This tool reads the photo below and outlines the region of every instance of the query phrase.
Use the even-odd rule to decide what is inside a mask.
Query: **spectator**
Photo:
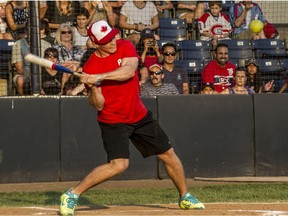
[[[247,60],[245,65],[247,73],[248,73],[247,78],[247,83],[246,81],[247,86],[251,88],[254,92],[258,93],[267,92],[271,91],[274,81],[272,80],[265,84],[264,87],[263,87],[261,79],[261,73],[259,69],[259,67],[257,63],[254,59],[250,59],[248,60]]]
[[[140,73],[140,84],[145,83],[145,82],[149,77],[148,72],[148,68],[152,65],[156,63],[160,63],[162,62],[162,58],[156,39],[155,41],[155,36],[152,30],[150,29],[145,29],[141,31],[141,40],[136,49],[137,49],[138,52],[140,57],[139,69]]]
[[[41,19],[40,22],[40,38],[46,41],[52,45],[54,45],[54,38],[50,36],[50,31],[49,24],[45,19]]]
[[[208,82],[208,83],[203,84],[202,87],[202,91],[201,89],[200,94],[214,94],[214,89],[213,84],[212,84]]]
[[[177,88],[180,94],[189,94],[189,82],[188,75],[186,70],[180,66],[174,64],[176,57],[177,54],[176,45],[172,43],[166,43],[162,46],[163,64],[163,70],[165,77],[165,82],[168,83],[174,83],[174,84]]]
[[[49,69],[45,68],[42,68],[42,78],[41,76],[42,81],[42,85],[41,94],[44,95],[60,95],[61,93],[61,84],[62,74],[56,70]],[[44,53],[44,58],[54,63],[58,63],[59,58],[59,54],[57,49],[52,47],[47,48]]]
[[[47,1],[48,8],[46,13],[45,18],[49,23],[49,27],[52,33],[54,34],[55,32],[59,27],[62,23],[67,23],[71,25],[73,25],[73,23],[75,19],[75,11],[80,8],[80,4],[79,1],[75,1],[58,0],[54,1]]]
[[[197,1],[197,5],[195,13],[195,19],[199,19],[204,13],[208,12],[210,8],[209,7],[209,2],[211,1]]]
[[[7,22],[8,24],[7,32],[9,32],[12,36],[14,40],[17,40],[26,37],[26,32],[28,21],[29,14],[28,7],[28,2],[26,1],[11,1],[9,2],[8,2],[5,9]]]
[[[195,17],[195,13],[197,5],[197,1],[173,1],[174,7],[176,10],[176,17],[181,19],[186,20],[186,22],[192,26],[193,21]]]
[[[220,43],[216,46],[215,53],[215,59],[212,60],[207,64],[202,72],[202,83],[209,83],[213,84],[214,88],[214,90],[218,92],[218,93],[229,87],[233,85],[233,79],[235,71],[236,68],[234,64],[228,62],[229,56],[228,52],[229,52],[228,46],[226,44]]]
[[[67,90],[66,91],[66,95],[74,96],[79,95],[87,95],[87,93],[85,85],[82,83],[80,83],[80,81],[78,77],[74,77],[74,79],[77,79],[77,82],[75,82],[75,80],[70,84],[66,86],[70,86],[71,87]],[[81,57],[80,66],[78,67],[72,68],[72,71],[82,72],[82,69],[84,65],[88,60],[92,54],[96,51],[96,48],[92,47],[88,48],[86,52],[84,53],[82,59]]]
[[[85,1],[83,2],[82,3],[82,7],[85,7],[88,11],[89,12],[88,25],[89,26],[93,23],[100,20],[104,20],[111,24],[109,25],[115,26],[116,24],[116,16],[113,11],[113,7],[116,7],[120,5],[117,0],[117,5],[116,2],[102,1]],[[122,4],[123,4],[126,2],[124,1]]]
[[[6,31],[8,25],[7,22],[5,9],[7,2],[7,0],[1,0],[0,3],[0,39],[12,40],[13,38],[11,34]]]
[[[83,51],[80,46],[74,46],[75,40],[75,38],[73,32],[73,28],[68,24],[63,22],[57,30],[55,35],[55,39],[56,43],[54,46],[58,50],[59,54],[59,63],[67,67],[71,67],[75,66],[75,64],[78,68],[80,64],[80,61],[84,53],[84,49]],[[66,84],[70,84],[73,83],[74,78],[78,80],[79,79],[74,76],[66,73],[63,73],[62,82],[62,93],[65,94],[68,89],[75,87],[76,86],[65,86],[66,82],[70,79],[72,81]],[[63,90],[66,89],[65,91]]]
[[[245,85],[247,80],[246,71],[244,68],[237,68],[235,72],[234,83],[236,84],[232,87],[230,86],[219,93],[220,94],[254,94],[255,92],[249,87]]]
[[[163,17],[168,18],[170,17],[169,13],[170,12],[168,11],[173,9],[173,5],[171,1],[169,0],[165,0],[163,1],[155,1],[154,3],[158,12],[159,17]]]
[[[74,28],[75,44],[76,46],[80,46],[83,50],[86,50],[87,48],[86,44],[88,39],[87,27],[89,15],[89,13],[87,9],[83,7],[81,7],[79,11],[77,11],[75,15],[76,19],[76,25]]]
[[[279,91],[279,93],[284,93],[288,87],[288,80],[286,77],[285,82]]]
[[[264,23],[268,23],[262,12],[258,4],[251,1],[240,1],[239,3],[235,3],[235,4],[231,6],[229,11],[230,21],[234,30],[234,35],[233,37],[237,39],[262,39],[266,38],[265,34],[264,34],[263,30],[259,33],[254,33],[250,30],[249,26],[251,22],[252,21],[256,19],[260,20]]]
[[[74,29],[68,24],[64,23],[60,25],[55,34],[55,43],[54,47],[58,49],[59,55],[59,61],[62,65],[63,62],[70,61],[75,61],[80,62],[84,52],[79,46],[75,46],[75,37],[73,33]]]
[[[16,88],[17,92],[17,94],[21,96],[25,95],[29,95],[31,92],[31,88],[30,84],[31,78],[30,63],[26,61],[25,60],[24,58],[26,54],[30,52],[29,37],[25,38],[23,38],[19,40],[17,40],[13,46],[12,51],[12,58],[11,62],[15,67],[16,71],[16,75],[13,78],[13,82]],[[47,41],[41,40],[41,56],[45,55],[44,54],[44,51],[51,46]]]
[[[40,1],[40,6],[39,4],[40,8],[40,19],[43,19],[45,17],[48,7],[46,0],[41,1],[41,0]]]
[[[126,2],[125,0],[117,0],[109,2],[113,9],[114,16],[115,22],[115,27],[119,28],[119,24],[120,14],[121,9]]]
[[[198,21],[198,25],[200,33],[200,39],[203,40],[210,40],[212,41],[212,45],[215,49],[218,43],[218,40],[229,39],[230,39],[231,27],[229,19],[229,17],[221,12],[222,8],[222,1],[210,1],[209,4],[210,11],[205,13],[204,15],[200,17]]]
[[[120,14],[119,25],[124,31],[124,33],[128,39],[132,41],[134,44],[138,44],[140,40],[140,32],[145,29],[148,28],[152,30],[154,30],[158,29],[159,25],[158,11],[153,3],[149,1],[136,1],[132,0],[134,1],[127,1],[123,7],[121,9]]]
[[[163,81],[164,75],[162,70],[162,66],[159,64],[154,64],[150,66],[149,70],[150,80],[147,82],[141,85],[141,90],[140,92],[141,96],[148,96],[167,95],[178,95],[179,93],[176,87],[173,83],[166,83]]]

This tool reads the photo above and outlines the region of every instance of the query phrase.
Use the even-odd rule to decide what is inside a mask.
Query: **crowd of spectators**
[[[39,30],[41,41],[42,57],[65,66],[75,71],[80,71],[84,63],[96,49],[87,34],[88,27],[94,22],[100,20],[106,20],[111,26],[120,30],[118,37],[126,38],[134,43],[137,49],[139,57],[139,83],[142,95],[157,94],[192,94],[188,73],[185,68],[174,63],[180,58],[175,42],[168,42],[160,45],[161,35],[157,34],[159,26],[159,18],[166,17],[173,17],[186,20],[187,26],[187,39],[196,39],[189,35],[196,21],[199,34],[199,39],[211,41],[212,60],[205,63],[205,67],[201,75],[200,88],[199,94],[205,94],[226,92],[236,85],[236,80],[244,80],[236,76],[236,66],[229,61],[229,48],[222,40],[239,39],[248,39],[253,40],[267,38],[275,38],[279,37],[277,30],[271,31],[271,25],[265,17],[261,9],[257,3],[250,1],[241,1],[230,6],[229,14],[222,13],[223,1],[138,1],[130,0],[124,1],[94,0],[68,1],[56,0],[54,1],[40,1],[40,15]],[[29,1],[14,1],[0,0],[0,39],[16,40],[12,53],[12,63],[16,69],[13,80],[18,95],[31,95],[31,79],[30,64],[24,60],[24,56],[29,50]],[[72,75],[64,74],[52,70],[42,69],[41,94],[46,95],[85,95],[85,86],[81,85],[78,78]],[[245,86],[249,86],[252,92],[260,93],[272,91],[274,79],[264,84],[261,80],[261,72],[256,62],[248,58],[244,67],[240,70],[245,72]],[[255,33],[249,29],[249,24],[256,19],[261,20],[271,32],[265,34],[265,26],[261,32]],[[287,86],[286,82],[281,91],[283,93]],[[165,93],[164,89],[172,88]]]

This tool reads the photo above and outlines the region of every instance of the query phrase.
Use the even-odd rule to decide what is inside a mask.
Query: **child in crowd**
[[[231,27],[230,20],[229,22],[229,17],[221,12],[222,8],[222,1],[210,1],[209,4],[210,11],[206,13],[199,18],[198,23],[200,34],[200,39],[203,40],[211,40],[213,45],[211,46],[216,47],[218,43],[218,40],[229,39],[230,39]]]

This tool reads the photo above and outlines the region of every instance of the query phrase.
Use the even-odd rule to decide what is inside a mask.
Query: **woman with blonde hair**
[[[55,0],[57,1],[47,1],[47,5],[48,7],[47,11],[45,15],[45,19],[49,22],[49,29],[50,27],[52,33],[54,33],[57,28],[63,23],[67,23],[71,25],[72,25],[75,19],[75,12],[79,7],[80,9],[80,3],[81,2],[77,1]]]
[[[72,69],[79,67],[80,63],[80,59],[81,60],[84,53],[84,49],[83,51],[80,46],[75,46],[75,40],[73,27],[66,23],[62,23],[57,30],[55,34],[55,43],[54,47],[58,50],[59,56],[59,63],[64,66]],[[62,91],[64,90],[65,84],[69,79],[74,79],[74,77],[66,73],[63,73],[62,82]]]

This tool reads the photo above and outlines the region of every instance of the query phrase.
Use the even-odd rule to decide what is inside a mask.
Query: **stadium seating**
[[[4,39],[0,40],[0,72],[1,86],[3,86],[6,88],[4,89],[1,88],[1,95],[7,95],[9,89],[12,89],[12,81],[11,64],[12,48],[15,42],[14,40],[7,40]]]
[[[186,24],[185,20],[176,18],[159,18],[159,28],[162,29],[186,29]]]
[[[157,40],[158,47],[161,49],[164,44],[169,42],[170,43],[174,43],[175,45],[176,41],[172,40]]]
[[[241,66],[245,66],[244,65],[245,60],[255,57],[253,55],[252,44],[250,40],[246,39],[232,39],[230,40],[222,40],[221,43],[227,44],[229,48],[229,57],[231,62],[232,60],[235,64],[237,61],[237,65]]]
[[[177,48],[179,52],[179,58],[182,59],[186,60],[195,59],[202,59],[202,60],[206,59],[210,59],[212,58],[211,53],[211,46],[210,41],[194,40],[185,40],[181,41],[177,41],[176,44]]]
[[[190,92],[193,93],[199,93],[201,86],[201,74],[204,67],[203,61],[200,59],[195,59],[193,60],[177,60],[174,62],[176,66],[177,65],[178,65],[186,69],[188,74],[190,87]]]
[[[278,92],[282,86],[285,74],[285,70],[283,70],[283,68],[280,62],[280,60],[276,59],[256,59],[256,63],[260,66],[259,67],[261,74],[261,79],[264,85],[264,83],[266,83],[271,80],[274,80],[274,92]]]
[[[257,58],[273,58],[277,59],[282,58],[288,58],[287,51],[286,53],[285,40],[283,39],[259,39],[257,40],[253,40],[252,42],[252,46],[254,53],[254,57]]]
[[[187,33],[186,24],[185,20],[180,19],[176,18],[159,18],[159,22],[158,35],[159,35],[161,40],[170,40],[174,41],[179,40],[183,40],[187,39]]]

